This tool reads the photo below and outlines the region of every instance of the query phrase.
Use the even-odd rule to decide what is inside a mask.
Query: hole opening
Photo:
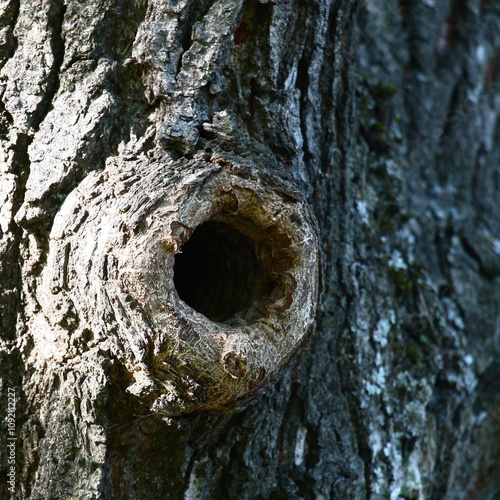
[[[272,234],[258,229],[251,221],[239,218],[227,218],[222,220],[212,219],[198,226],[175,257],[174,272],[174,284],[180,298],[191,307],[212,321],[229,324],[236,323],[249,324],[269,313],[264,308],[281,295],[279,276],[284,269],[276,269],[276,256],[283,252],[275,246],[280,242],[273,241]]]

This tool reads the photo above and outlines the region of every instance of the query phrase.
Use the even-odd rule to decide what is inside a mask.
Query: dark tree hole
[[[182,252],[175,255],[174,274],[174,283],[180,298],[194,309],[213,321],[220,322],[228,322],[237,316],[248,321],[249,317],[255,319],[256,311],[266,300],[273,288],[271,276],[271,248],[257,237],[254,229],[245,234],[228,223],[212,220],[197,227],[190,238],[182,247]]]

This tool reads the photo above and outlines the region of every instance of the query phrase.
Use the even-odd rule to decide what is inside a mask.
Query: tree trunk
[[[0,5],[0,328],[1,498],[227,499],[493,499],[499,495],[500,432],[500,92],[500,7],[493,1],[219,0],[88,0],[1,0]]]

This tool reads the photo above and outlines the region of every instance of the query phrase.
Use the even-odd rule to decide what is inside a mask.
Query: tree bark
[[[500,7],[492,1],[272,0],[89,0],[1,0],[0,5],[0,433],[0,498],[59,499],[199,498],[483,499],[498,497],[500,452],[500,120]]]

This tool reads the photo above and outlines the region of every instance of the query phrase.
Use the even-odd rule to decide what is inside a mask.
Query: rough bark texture
[[[496,1],[217,0],[1,0],[0,5],[0,425],[0,498],[91,498],[454,499],[491,499],[499,497],[500,432],[500,8]],[[312,339],[306,349],[318,294],[317,265],[322,260],[322,296]],[[190,286],[206,257],[217,270]],[[16,476],[7,475],[14,459]]]

